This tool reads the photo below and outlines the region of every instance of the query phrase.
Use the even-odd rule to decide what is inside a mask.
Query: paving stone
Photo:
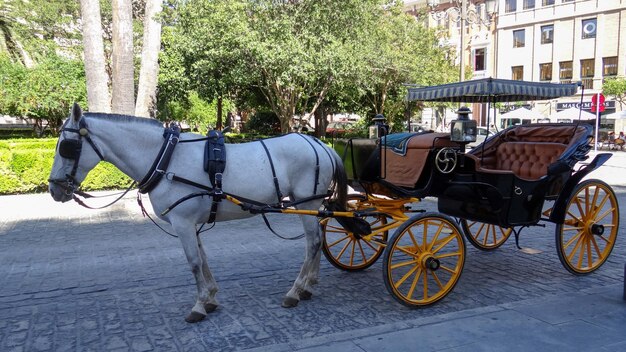
[[[385,344],[367,340],[362,344],[352,344],[368,331],[406,323],[505,304],[521,308],[520,303],[532,298],[546,300],[572,297],[585,290],[622,285],[626,255],[626,241],[618,241],[610,259],[600,270],[584,277],[571,276],[561,265],[555,250],[553,226],[525,230],[522,234],[522,245],[544,251],[536,256],[517,251],[512,240],[496,251],[483,252],[468,246],[466,265],[458,285],[446,298],[434,306],[416,310],[406,308],[391,298],[382,280],[382,266],[380,262],[361,272],[347,273],[335,268],[322,258],[320,282],[314,289],[314,297],[293,309],[281,308],[282,298],[292,285],[303,260],[304,241],[285,241],[275,238],[258,218],[218,224],[202,237],[213,273],[218,281],[220,308],[198,324],[192,326],[183,321],[195,301],[195,285],[179,241],[161,234],[131,206],[87,214],[31,219],[0,219],[0,249],[0,269],[0,350],[109,351],[121,350],[154,351],[238,351],[257,348],[275,352],[304,348],[314,351],[330,351],[336,348],[373,350]],[[626,319],[618,310],[603,314],[604,304],[589,308],[585,316],[575,316],[561,328],[550,327],[550,331],[564,338],[592,326],[615,325]],[[539,309],[524,312],[524,317],[558,323],[563,316],[554,311]],[[286,233],[302,231],[293,220],[271,214],[270,221]],[[623,345],[608,327],[602,336],[609,340],[597,349],[618,351]],[[461,350],[463,346],[486,347],[474,341],[459,339],[459,345],[425,339],[435,346]],[[427,199],[423,205],[433,208],[437,204]],[[621,203],[625,198],[625,189],[618,196]],[[547,346],[564,347],[547,340]],[[76,206],[51,204],[51,207]],[[485,325],[497,327],[486,319]]]

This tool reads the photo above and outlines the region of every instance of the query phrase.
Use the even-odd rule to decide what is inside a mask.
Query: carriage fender
[[[600,153],[588,164],[584,166],[570,177],[563,187],[553,207],[549,220],[554,223],[559,224],[564,221],[567,203],[569,200],[576,185],[587,175],[591,172],[604,164],[612,155],[611,153]]]

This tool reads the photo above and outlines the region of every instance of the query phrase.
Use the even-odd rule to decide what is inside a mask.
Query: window
[[[554,5],[555,1],[553,0],[542,0],[542,6],[545,6]]]
[[[513,32],[513,47],[515,48],[524,47],[525,45],[525,30],[516,30],[514,31]]]
[[[505,13],[509,13],[517,11],[516,10],[516,8],[517,0],[506,0],[505,3]]]
[[[474,54],[474,71],[484,71],[485,69],[485,48],[481,48],[479,49],[475,49]]]
[[[535,7],[535,0],[524,0],[523,3],[523,9],[534,9]]]
[[[580,60],[581,68],[580,73],[584,88],[593,89],[593,83],[594,71],[595,59],[583,59],[585,60]]]
[[[541,43],[544,44],[548,44],[553,43],[553,40],[554,26],[552,25],[541,26]]]
[[[587,19],[582,21],[582,37],[583,39],[590,38],[594,38],[596,37],[596,33],[597,25],[595,17],[594,19]]]
[[[545,63],[539,65],[540,71],[540,81],[551,81],[552,79],[552,63]]]
[[[604,58],[603,59],[603,77],[606,77],[617,76],[617,72],[618,57],[606,57]]]
[[[571,83],[571,79],[573,78],[573,62],[571,61],[567,61],[563,62],[559,62],[559,78],[561,83]]]
[[[523,66],[516,66],[512,67],[512,79],[515,80],[523,80]]]

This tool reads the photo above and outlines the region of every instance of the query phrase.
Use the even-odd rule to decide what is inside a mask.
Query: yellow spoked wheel
[[[577,275],[588,274],[599,268],[607,259],[614,247],[619,226],[619,208],[615,194],[610,186],[601,180],[591,179],[582,182],[576,186],[566,206],[566,212],[563,224],[556,224],[556,246],[560,261],[567,270]]]
[[[325,218],[320,221],[323,238],[323,242],[322,247],[324,255],[331,264],[340,269],[348,271],[358,271],[366,269],[376,262],[382,254],[384,250],[384,245],[387,241],[388,231],[376,232],[387,224],[387,220],[384,215],[365,217],[364,218],[370,225],[374,234],[370,240],[366,240],[348,231],[334,218]],[[348,198],[348,211],[354,211],[372,207],[367,202],[365,197],[358,195],[350,195]]]
[[[496,249],[506,242],[512,232],[512,228],[506,228],[496,225],[461,219],[461,225],[466,238],[475,247],[481,250],[488,251]]]
[[[443,298],[453,289],[461,274],[465,260],[465,243],[461,232],[453,219],[445,215],[434,213],[428,213],[415,216],[405,222],[394,234],[390,240],[384,254],[383,271],[383,279],[388,290],[396,300],[407,306],[413,307],[426,306],[435,303]]]

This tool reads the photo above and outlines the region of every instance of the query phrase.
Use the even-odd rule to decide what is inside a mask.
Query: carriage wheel
[[[496,249],[506,242],[512,232],[512,228],[506,228],[496,225],[461,219],[461,226],[468,241],[475,247],[481,250],[488,251]]]
[[[563,224],[556,224],[556,243],[559,259],[566,269],[577,275],[587,274],[597,269],[606,261],[614,246],[619,225],[619,208],[615,194],[609,185],[600,180],[590,179],[582,182],[576,186],[567,204],[566,213]]]
[[[428,213],[415,216],[405,222],[394,234],[390,240],[384,255],[383,270],[383,279],[388,290],[396,300],[405,305],[412,307],[426,306],[435,303],[447,295],[453,289],[461,274],[465,260],[465,243],[460,231],[453,219],[445,215],[434,213]]]
[[[388,235],[388,231],[381,232],[373,236],[371,241],[367,241],[343,228],[343,226],[333,218],[325,218],[320,221],[323,238],[323,243],[322,247],[324,255],[332,265],[340,269],[348,271],[358,271],[366,269],[376,262],[383,252]],[[366,197],[359,195],[348,195],[348,211],[354,211],[371,207],[366,201]],[[387,220],[384,215],[365,217],[364,218],[370,225],[373,231],[387,224]]]

